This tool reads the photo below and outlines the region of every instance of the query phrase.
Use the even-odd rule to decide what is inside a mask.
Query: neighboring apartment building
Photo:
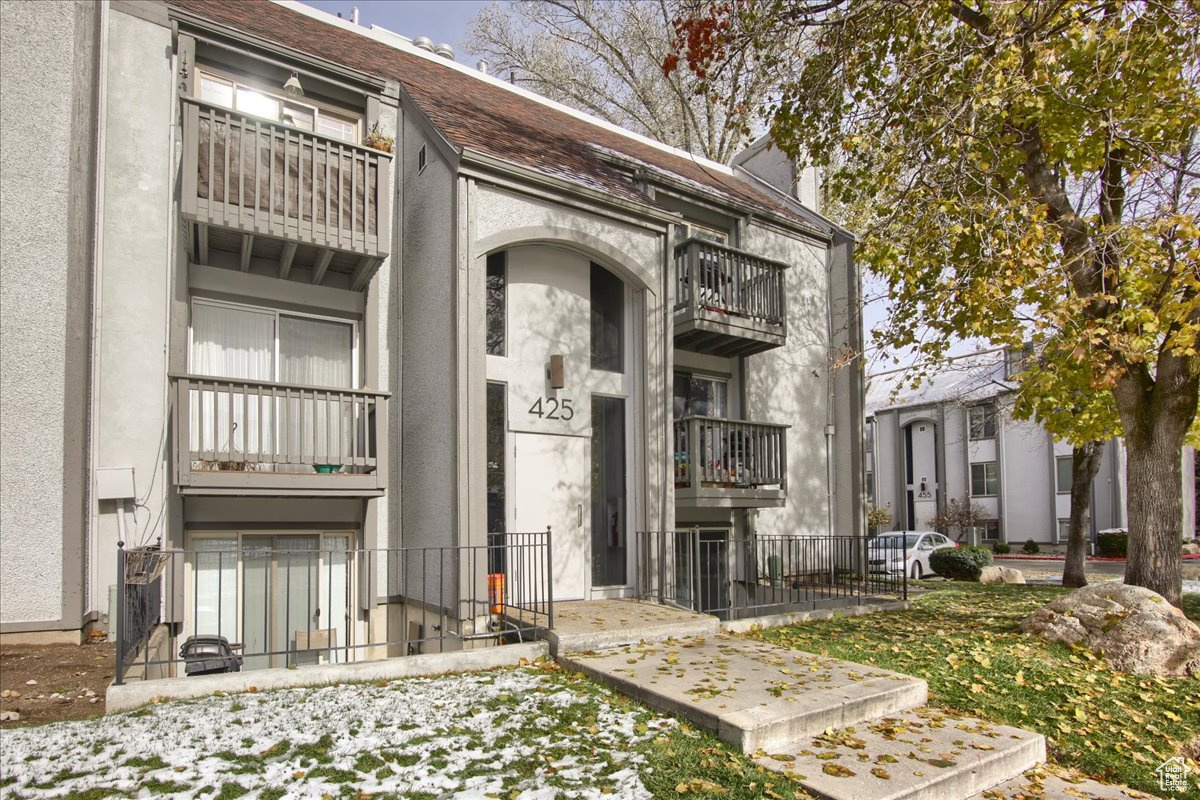
[[[998,348],[956,358],[937,373],[926,376],[916,389],[907,384],[905,370],[880,372],[867,378],[866,487],[868,502],[892,511],[892,529],[930,529],[930,520],[952,499],[969,500],[987,513],[977,532],[981,542],[1007,541],[1019,545],[1031,539],[1043,546],[1066,546],[1070,508],[1072,446],[1055,439],[1036,422],[1016,420],[1010,415],[1016,386],[1012,379],[1021,362],[1017,355]],[[1101,465],[1092,487],[1091,531],[1126,527],[1125,458],[1120,439],[1105,444]],[[1190,447],[1182,452],[1184,508],[1181,529],[1189,539],[1195,529],[1194,455]]]
[[[635,581],[635,532],[701,525],[714,538],[862,531],[862,386],[857,369],[832,370],[830,354],[860,347],[859,292],[850,236],[796,200],[795,173],[760,145],[735,168],[706,161],[574,112],[377,29],[369,30],[291,2],[4,3],[2,17],[3,255],[0,633],[68,637],[106,619],[117,570],[117,541],[188,549],[192,554],[166,612],[179,630],[222,632],[272,651],[292,649],[294,586],[313,581],[329,600],[317,625],[347,643],[400,593],[386,568],[339,553],[402,547],[488,544],[490,531],[552,531],[555,600],[630,595]],[[258,581],[260,607],[221,605],[226,593]],[[395,140],[391,153],[363,145],[372,133]],[[258,553],[321,553],[300,562]]]

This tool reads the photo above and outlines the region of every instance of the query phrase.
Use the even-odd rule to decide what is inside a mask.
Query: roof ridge
[[[403,34],[378,26],[370,28],[354,23],[296,0],[269,0],[273,3],[316,20],[365,37],[384,45],[455,70],[472,78],[569,115],[580,120],[675,156],[690,161],[703,168],[716,169],[726,176],[735,177],[736,173],[732,167],[633,131],[490,75],[468,66],[401,41],[397,37],[408,38]]]

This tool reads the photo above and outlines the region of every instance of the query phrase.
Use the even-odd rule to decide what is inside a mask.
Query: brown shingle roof
[[[739,178],[608,129],[469,74],[265,0],[168,0],[170,5],[197,16],[253,34],[260,38],[376,77],[392,79],[402,84],[414,101],[453,144],[644,204],[652,202],[616,170],[606,165],[599,155],[607,149],[718,195],[804,224],[777,199]]]

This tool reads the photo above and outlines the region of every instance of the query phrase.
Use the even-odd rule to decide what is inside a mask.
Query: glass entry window
[[[290,465],[278,464],[271,454],[303,452],[300,441],[320,443],[309,450],[337,453],[350,452],[355,434],[352,409],[337,394],[273,395],[255,382],[285,383],[295,387],[354,388],[356,327],[352,322],[198,299],[192,305],[190,360],[191,374],[231,379],[231,387],[223,387],[219,396],[211,391],[194,391],[191,401],[190,442],[192,451],[217,450],[243,454],[245,462],[251,460],[250,454],[265,454],[259,467],[279,470]],[[293,465],[297,468],[311,469],[311,465]]]
[[[595,396],[592,402],[592,444],[591,448],[592,470],[592,587],[624,586],[627,582],[626,483],[625,454],[625,399]]]
[[[350,534],[268,534],[246,533],[223,536],[196,536],[192,538],[190,605],[192,612],[183,632],[184,638],[195,635],[219,635],[242,644],[246,669],[346,662],[352,623]]]

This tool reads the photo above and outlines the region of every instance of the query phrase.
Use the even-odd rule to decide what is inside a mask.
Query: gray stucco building
[[[867,501],[892,512],[892,530],[931,530],[930,520],[952,500],[969,501],[986,512],[976,534],[981,542],[1008,541],[1018,547],[1030,539],[1051,550],[1065,548],[1071,505],[1071,446],[1056,439],[1035,422],[1013,419],[1011,412],[1020,355],[999,348],[958,357],[913,389],[904,370],[878,372],[867,379],[866,474]],[[1105,444],[1101,466],[1092,486],[1092,532],[1127,527],[1125,496],[1125,457],[1120,439]],[[1195,531],[1194,457],[1191,447],[1181,453],[1183,464],[1183,511],[1180,529],[1186,539]]]
[[[50,641],[107,625],[118,546],[155,545],[188,553],[162,614],[175,631],[217,632],[275,653],[296,649],[294,631],[316,627],[346,643],[376,625],[398,579],[359,551],[489,544],[490,533],[553,529],[555,599],[627,596],[634,590],[636,532],[693,526],[716,538],[863,532],[862,387],[858,369],[834,369],[832,354],[862,346],[853,238],[816,213],[812,182],[761,144],[730,165],[712,163],[569,110],[383,30],[368,29],[295,3],[126,0],[34,4],[0,1],[3,219],[0,544],[0,634]],[[316,622],[297,622],[290,586],[303,578],[328,596]],[[314,554],[301,573],[284,554]],[[241,593],[253,583],[262,590],[253,608]]]

